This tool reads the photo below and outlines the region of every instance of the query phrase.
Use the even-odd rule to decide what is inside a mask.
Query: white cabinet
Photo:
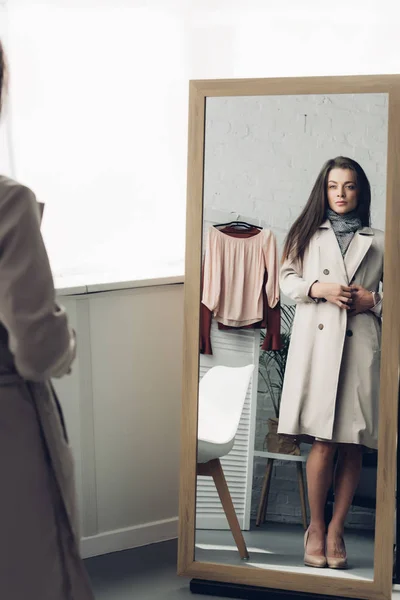
[[[179,452],[182,363],[183,285],[167,285],[60,298],[78,335],[78,352],[72,375],[54,383],[65,414],[71,444],[76,463],[77,492],[81,515],[84,556],[114,551],[175,537],[177,533],[179,474]]]
[[[62,297],[59,301],[67,310],[71,326],[76,330],[78,339],[77,358],[73,366],[72,374],[54,382],[65,416],[70,444],[74,455],[76,468],[76,482],[82,534],[84,538],[96,535],[98,531],[97,522],[95,469],[94,424],[94,405],[91,362],[91,346],[89,322],[90,304],[90,296],[85,295]]]

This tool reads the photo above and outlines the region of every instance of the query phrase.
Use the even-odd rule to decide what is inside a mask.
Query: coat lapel
[[[327,250],[330,256],[335,257],[335,260],[346,282],[350,284],[353,279],[356,272],[369,249],[372,243],[374,232],[370,227],[365,227],[356,232],[348,248],[344,258],[343,258],[336,236],[328,219],[320,227],[320,235],[322,234],[324,238],[323,244],[325,252]]]
[[[359,267],[367,253],[372,243],[374,233],[372,229],[368,227],[364,227],[355,234],[349,246],[343,261],[347,272],[348,282],[351,283]]]

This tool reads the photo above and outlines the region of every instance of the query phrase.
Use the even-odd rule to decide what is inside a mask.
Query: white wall
[[[9,36],[7,43],[12,71],[11,94],[16,175],[35,190],[47,204],[44,231],[55,275],[80,273],[104,279],[134,278],[183,273],[187,129],[187,100],[189,78],[292,76],[400,72],[400,56],[397,50],[397,19],[391,14],[389,1],[361,0],[338,0],[331,8],[316,0],[287,0],[284,4],[250,0],[245,3],[239,0],[86,0],[8,0]]]
[[[244,98],[208,98],[207,106],[204,200],[205,206],[250,215],[266,222],[276,235],[280,247],[289,228],[307,201],[313,185],[325,161],[339,155],[349,156],[360,162],[370,180],[372,195],[371,207],[373,226],[384,229],[385,221],[387,143],[388,135],[388,102],[386,94],[248,97]]]

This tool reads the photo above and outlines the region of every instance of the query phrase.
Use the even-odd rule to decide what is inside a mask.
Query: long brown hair
[[[6,87],[7,72],[5,55],[1,40],[0,41],[0,116],[4,98]]]
[[[327,186],[328,177],[331,170],[335,168],[345,169],[349,169],[355,172],[358,191],[358,198],[357,213],[363,226],[370,226],[370,218],[371,190],[367,176],[361,166],[351,158],[340,156],[333,159],[329,159],[324,165],[313,187],[307,203],[300,215],[296,220],[289,231],[285,241],[282,260],[289,258],[294,260],[298,260],[302,263],[304,255],[312,237],[316,232],[320,226],[326,219],[326,212],[328,207]]]

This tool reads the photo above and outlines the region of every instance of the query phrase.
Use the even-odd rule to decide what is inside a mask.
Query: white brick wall
[[[306,202],[314,182],[325,160],[343,154],[360,162],[370,180],[373,197],[372,208],[373,226],[384,229],[387,131],[387,94],[362,94],[358,95],[240,97],[226,98],[208,98],[206,108],[206,134],[204,202],[206,206],[246,214],[251,214],[268,222],[276,234],[280,247],[288,229]]]
[[[276,235],[280,252],[287,231],[305,204],[318,173],[325,161],[338,155],[348,156],[360,162],[370,181],[372,192],[372,225],[384,230],[385,216],[387,128],[388,103],[386,94],[335,95],[208,98],[206,106],[206,129],[204,203],[207,207],[253,216],[267,222]],[[300,523],[300,507],[294,466],[276,463],[267,518]],[[262,449],[268,417],[273,416],[270,404],[259,395],[256,429],[256,449]],[[255,463],[252,508],[252,516],[255,516],[265,464],[258,459]],[[373,527],[372,512],[353,508],[347,524],[356,526]]]

